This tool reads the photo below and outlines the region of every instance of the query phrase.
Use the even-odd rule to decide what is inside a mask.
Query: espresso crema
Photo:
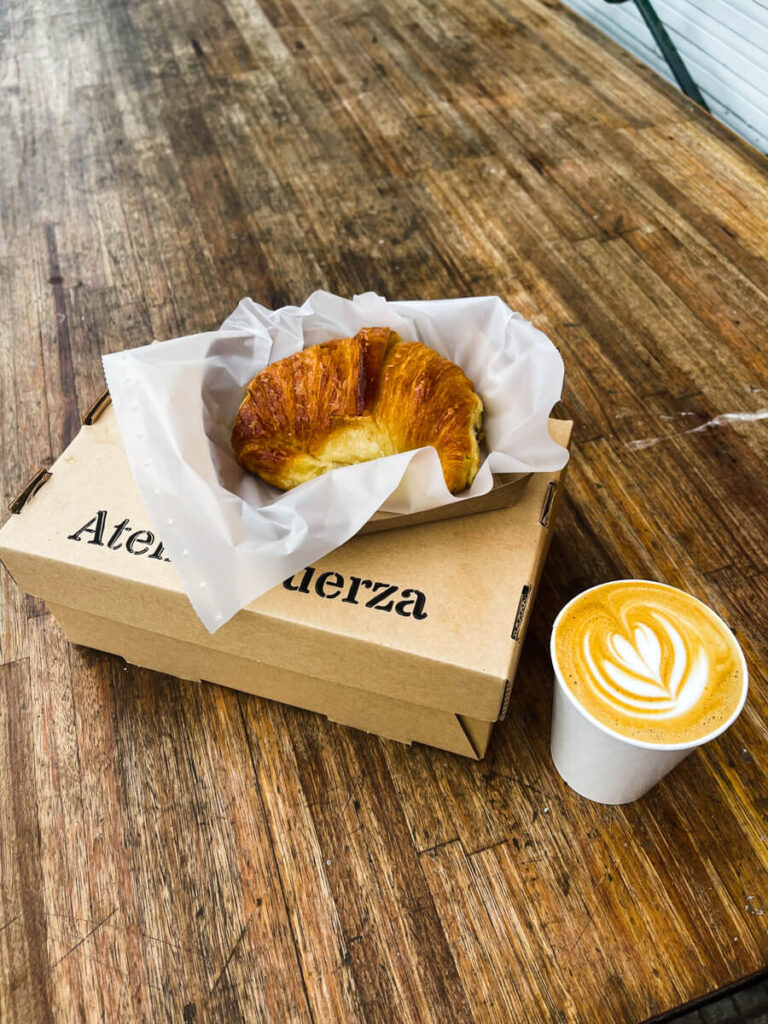
[[[555,624],[552,649],[563,681],[582,707],[608,728],[630,738],[653,743],[684,743],[705,737],[729,720],[741,702],[747,677],[741,652],[729,629],[707,606],[691,596],[666,585],[640,581],[616,581],[583,593],[564,609]]]

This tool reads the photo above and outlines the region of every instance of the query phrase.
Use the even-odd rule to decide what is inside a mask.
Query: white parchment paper
[[[389,302],[372,292],[348,300],[318,290],[301,306],[272,311],[245,298],[218,331],[193,335],[105,356],[102,361],[122,437],[137,487],[196,612],[212,633],[246,604],[351,538],[378,508],[401,513],[419,511],[489,492],[493,474],[559,470],[567,463],[568,451],[551,440],[547,425],[549,413],[562,392],[563,366],[559,353],[547,337],[496,297],[424,301]],[[249,380],[267,365],[313,344],[355,333],[364,326],[386,326],[398,331],[405,340],[420,340],[462,367],[484,401],[487,454],[471,487],[457,498],[447,490],[436,451],[429,447],[335,470],[284,493],[243,471],[229,446],[232,426]]]

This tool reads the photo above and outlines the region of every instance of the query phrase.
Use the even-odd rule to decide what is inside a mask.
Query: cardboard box
[[[111,406],[94,415],[50,470],[35,480],[0,533],[0,556],[20,587],[46,601],[70,640],[116,653],[137,664],[186,678],[208,680],[320,712],[337,721],[406,742],[421,741],[475,758],[485,755],[493,724],[505,713],[535,590],[545,557],[563,473],[536,474],[528,478],[514,507],[358,537],[250,604],[214,634],[209,634],[193,611],[134,486]],[[561,445],[569,443],[571,423],[552,421],[552,434]]]
[[[530,474],[493,474],[493,486],[486,494],[419,512],[405,514],[378,510],[362,527],[358,535],[413,526],[510,507],[518,501],[524,492]]]

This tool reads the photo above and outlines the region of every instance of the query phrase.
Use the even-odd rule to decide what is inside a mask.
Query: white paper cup
[[[744,706],[748,689],[748,670],[741,648],[725,622],[709,609],[733,641],[741,662],[743,673],[743,692],[731,716],[710,733],[696,740],[676,744],[652,743],[627,737],[607,727],[582,707],[566,684],[559,669],[555,647],[555,635],[560,620],[574,602],[584,594],[608,584],[600,584],[574,597],[560,612],[553,625],[550,644],[550,651],[555,677],[551,738],[551,752],[555,767],[565,782],[580,795],[597,802],[614,805],[629,803],[643,796],[670,771],[694,750],[723,733],[736,719]],[[611,582],[649,582],[659,585],[656,581],[628,580]]]

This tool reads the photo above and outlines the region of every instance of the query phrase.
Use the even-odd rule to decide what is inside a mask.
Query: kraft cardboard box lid
[[[531,595],[543,562],[560,474],[533,474],[517,504],[508,509],[358,537],[247,606],[213,635],[207,632],[190,605],[134,485],[112,408],[108,407],[83,429],[50,470],[50,475],[0,531],[0,556],[20,587],[40,597],[122,623],[285,669],[490,722],[499,717],[517,661]],[[553,420],[550,429],[558,443],[568,445],[572,424]]]

